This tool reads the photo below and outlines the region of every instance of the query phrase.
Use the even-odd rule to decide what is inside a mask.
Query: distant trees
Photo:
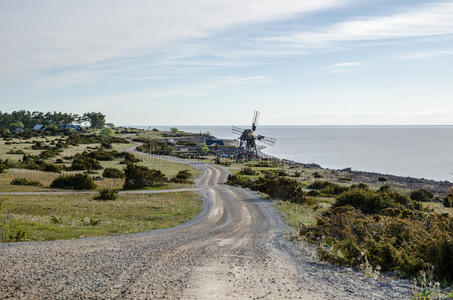
[[[99,112],[92,112],[88,113],[85,113],[82,118],[83,121],[86,122],[90,123],[90,127],[93,128],[103,128],[105,125],[105,115]]]
[[[37,124],[41,124],[47,127],[53,126],[57,127],[64,124],[80,124],[86,122],[93,128],[103,128],[105,124],[105,120],[106,116],[99,112],[92,112],[81,115],[71,113],[53,112],[47,112],[47,113],[36,111],[31,112],[24,110],[14,111],[10,113],[0,111],[0,128],[4,129],[9,128],[11,124],[19,123],[23,125],[17,127],[30,128]]]

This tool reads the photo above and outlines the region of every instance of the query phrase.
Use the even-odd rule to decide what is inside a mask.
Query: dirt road
[[[286,239],[283,234],[289,230],[269,201],[262,200],[253,192],[223,184],[228,174],[226,169],[210,165],[202,165],[203,174],[198,182],[200,192],[205,198],[202,213],[192,221],[174,228],[130,235],[51,242],[0,244],[0,297],[68,299],[79,298],[105,299],[120,298],[149,299],[283,299],[382,299],[407,298],[409,288],[403,283],[396,283],[387,278],[377,282],[346,268],[339,268],[319,263]]]

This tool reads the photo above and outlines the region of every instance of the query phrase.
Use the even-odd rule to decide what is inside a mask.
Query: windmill
[[[252,129],[244,129],[234,126],[233,125],[232,130],[233,134],[239,135],[239,147],[240,151],[237,156],[242,155],[248,160],[254,158],[258,158],[257,142],[270,146],[274,146],[276,142],[276,138],[269,137],[262,135],[256,135],[255,133],[260,115],[258,111],[254,111],[253,119],[252,124]]]

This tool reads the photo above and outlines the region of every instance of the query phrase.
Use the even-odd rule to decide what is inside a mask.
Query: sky
[[[254,109],[261,112],[260,124],[273,125],[442,125],[453,124],[453,1],[385,0],[133,0],[84,0],[72,1],[50,0],[1,0],[0,5],[0,111],[27,110],[74,112],[100,111],[107,115],[107,120],[119,125],[228,125],[249,123]]]

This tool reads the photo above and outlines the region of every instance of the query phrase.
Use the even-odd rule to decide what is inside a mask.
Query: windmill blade
[[[260,113],[258,111],[254,111],[253,119],[252,124],[252,131],[255,131],[257,127],[258,122]]]
[[[257,138],[258,141],[265,144],[270,146],[274,146],[276,142],[276,139],[275,138],[259,135]]]
[[[232,130],[233,133],[238,135],[242,135],[244,131],[244,129],[234,126],[233,125]]]

